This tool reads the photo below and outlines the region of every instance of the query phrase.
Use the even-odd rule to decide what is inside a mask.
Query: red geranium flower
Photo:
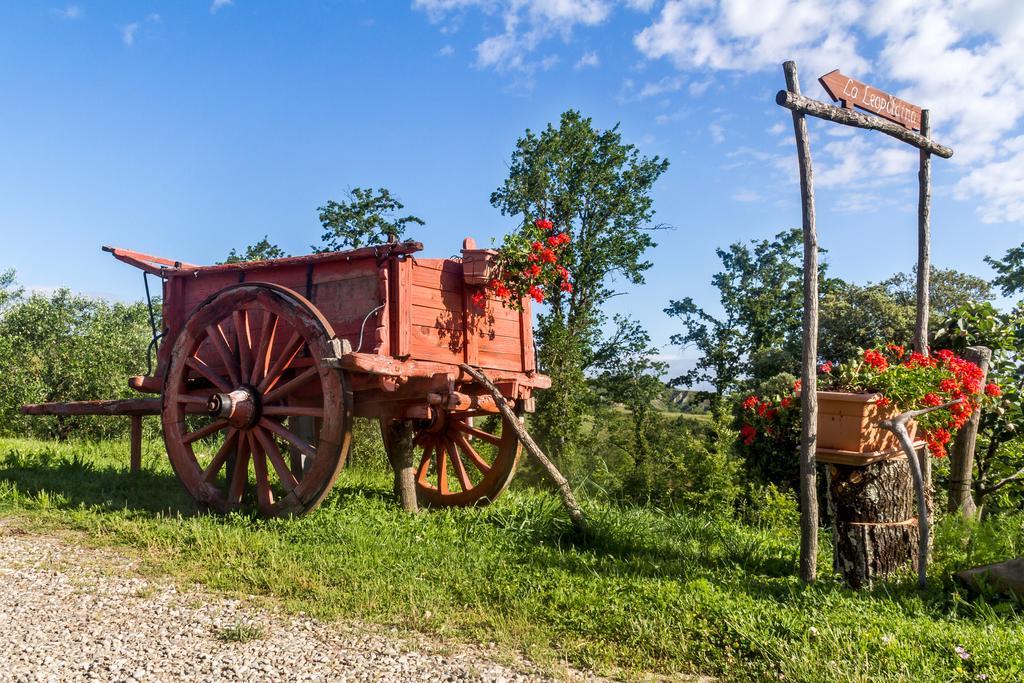
[[[942,404],[942,400],[937,394],[933,393],[927,393],[922,399],[923,403],[928,406],[937,406]]]
[[[832,369],[833,369],[833,365],[830,361],[826,361],[819,366],[819,371],[826,374],[831,373]]]
[[[544,219],[537,219],[534,223],[536,227],[537,227],[543,230],[550,230],[553,228],[553,224],[550,220]]]
[[[748,410],[753,408],[757,406],[759,402],[758,396],[750,395],[742,402],[741,407]]]
[[[573,287],[572,283],[567,280],[563,280],[560,284],[560,290],[566,292],[570,293],[573,291]]]
[[[543,302],[544,298],[544,294],[543,290],[539,287],[535,286],[531,286],[528,291],[529,295],[538,303]]]
[[[1002,391],[998,384],[992,383],[988,383],[985,387],[984,391],[987,396],[994,397],[998,397],[1002,395]]]
[[[757,434],[757,429],[751,425],[745,423],[740,429],[740,435],[743,439],[744,445],[750,446],[753,442]]]

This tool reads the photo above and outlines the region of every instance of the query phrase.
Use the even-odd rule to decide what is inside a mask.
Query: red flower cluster
[[[893,407],[900,412],[925,407],[940,408],[918,417],[919,428],[933,456],[944,457],[949,440],[966,422],[985,396],[996,397],[1002,392],[997,385],[983,386],[983,372],[977,365],[959,357],[949,350],[940,350],[929,356],[915,352],[908,353],[904,346],[890,343],[886,347],[864,350],[861,361],[842,365],[823,382],[830,388],[845,391],[882,393],[878,403],[880,407]],[[959,402],[944,408],[940,407],[955,401]]]
[[[833,368],[833,363],[829,361],[826,361],[819,366],[819,371],[826,374],[830,374]]]
[[[990,397],[998,397],[1002,395],[1001,389],[998,384],[992,383],[988,383],[985,387],[985,394]]]
[[[498,251],[497,259],[502,278],[493,280],[486,287],[497,297],[503,299],[514,308],[521,308],[523,299],[528,296],[540,304],[552,291],[573,292],[570,271],[561,262],[565,247],[572,241],[569,232],[554,233],[555,227],[551,220],[541,218],[525,226],[518,232],[507,235],[502,246]],[[486,303],[486,294],[481,292],[473,295],[473,302],[480,307]]]
[[[743,399],[740,403],[740,435],[742,442],[745,446],[752,446],[760,434],[770,438],[777,437],[785,431],[786,417],[798,414],[799,407],[793,402],[793,395],[789,395],[770,397],[762,397],[752,394]],[[798,386],[794,388],[794,393],[799,391]]]
[[[882,353],[878,351],[870,349],[864,352],[864,362],[876,369],[880,371],[885,371],[888,366],[888,361]]]

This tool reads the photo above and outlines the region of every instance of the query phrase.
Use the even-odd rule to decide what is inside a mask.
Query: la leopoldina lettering
[[[912,130],[921,130],[921,108],[843,74],[836,70],[823,76],[819,80],[833,100],[841,100],[846,108],[855,106],[887,118]]]

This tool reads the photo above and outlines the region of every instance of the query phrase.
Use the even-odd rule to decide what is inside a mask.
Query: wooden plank
[[[395,354],[401,356],[409,355],[411,346],[410,335],[410,315],[414,289],[412,283],[412,274],[415,262],[411,259],[398,261],[396,272],[399,276],[396,284],[397,302],[395,341]]]
[[[486,347],[481,348],[479,354],[479,367],[490,369],[503,370],[518,372],[523,372],[521,347],[519,345],[510,343],[502,347],[503,350]]]
[[[456,364],[413,359],[403,360],[367,353],[348,353],[337,359],[325,359],[326,366],[339,368],[355,374],[382,375],[392,377],[422,378],[447,377],[457,382],[467,381],[470,377],[465,373],[461,372]],[[516,381],[523,387],[550,388],[550,377],[535,373],[531,375],[514,372],[494,372],[495,382]]]
[[[412,273],[412,283],[414,287],[421,287],[431,290],[441,290],[451,292],[460,295],[464,287],[460,273],[452,271],[443,271],[422,266],[420,261],[414,261]]]
[[[446,311],[430,308],[425,308],[413,303],[409,319],[410,324],[440,329],[456,330],[460,331],[464,329],[464,316],[462,311]]]
[[[443,329],[439,330],[426,326],[410,324],[410,355],[416,358],[454,363],[459,364],[463,359],[463,342],[461,333],[456,331]]]
[[[412,303],[422,307],[440,310],[446,310],[461,311],[463,307],[461,292],[457,292],[434,289],[422,286],[416,286],[411,288],[411,293]]]
[[[261,269],[269,269],[273,270],[291,267],[299,267],[303,270],[309,264],[318,265],[331,262],[351,262],[363,259],[382,259],[403,254],[411,254],[424,248],[421,242],[403,242],[390,244],[369,246],[347,251],[322,253],[267,260],[203,266],[191,266],[165,270],[162,275],[173,277],[196,277],[197,273],[202,277],[212,274],[223,273],[233,273],[236,281],[240,271],[249,271]],[[298,291],[305,291],[303,286]],[[246,279],[250,279],[247,274]]]
[[[524,309],[519,317],[520,327],[520,341],[522,348],[523,367],[524,371],[529,372],[536,370],[536,365],[535,350],[532,329],[532,309],[529,300],[525,300]]]
[[[21,406],[21,413],[31,415],[159,415],[161,411],[161,398],[135,398],[134,399],[100,400],[43,403],[39,404],[29,404]]]

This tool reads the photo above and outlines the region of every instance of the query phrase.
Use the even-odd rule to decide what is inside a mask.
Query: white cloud
[[[569,40],[575,27],[600,25],[610,16],[613,4],[612,0],[414,0],[412,8],[424,11],[432,22],[440,23],[448,19],[458,23],[462,15],[471,10],[477,10],[487,15],[500,17],[504,30],[487,37],[476,45],[476,65],[481,68],[492,68],[501,72],[516,71],[531,73],[539,68],[551,68],[551,55],[539,60],[532,59],[531,55],[544,41],[559,36],[565,41]]]
[[[724,129],[719,123],[715,122],[708,125],[708,130],[713,140],[716,144],[720,144],[725,140]]]
[[[121,29],[121,35],[122,41],[125,45],[130,47],[134,44],[139,27],[141,26],[136,22],[125,25]]]
[[[777,122],[767,129],[767,132],[772,135],[779,135],[784,133],[787,129],[786,125],[781,122]]]
[[[682,71],[778,72],[782,60],[797,60],[805,92],[816,97],[824,96],[813,78],[837,67],[849,74],[891,90],[895,95],[932,109],[933,136],[956,149],[951,163],[963,170],[955,189],[958,197],[977,202],[978,215],[987,222],[1024,220],[1024,185],[1020,177],[1024,153],[1008,149],[1024,132],[1024,5],[1020,0],[680,0],[667,0],[656,19],[634,36],[634,44],[647,59],[666,59]],[[824,176],[838,182],[851,174],[849,161],[842,159]]]
[[[72,21],[76,20],[82,17],[83,13],[82,9],[78,5],[70,4],[62,9],[60,8],[54,8],[50,10],[51,14],[63,20]]]
[[[440,56],[450,56],[455,53],[455,49],[449,43],[439,49],[438,54]]]
[[[693,96],[698,97],[704,94],[713,83],[713,80],[709,78],[702,81],[696,81],[691,83],[688,87],[688,92]]]
[[[758,192],[751,190],[743,189],[733,193],[732,198],[734,201],[746,203],[762,201],[762,197]]]
[[[212,0],[209,12],[214,13],[225,7],[233,5],[233,0]]]
[[[591,68],[599,66],[600,60],[596,51],[588,51],[583,54],[574,66],[574,70],[580,70],[586,68]]]

